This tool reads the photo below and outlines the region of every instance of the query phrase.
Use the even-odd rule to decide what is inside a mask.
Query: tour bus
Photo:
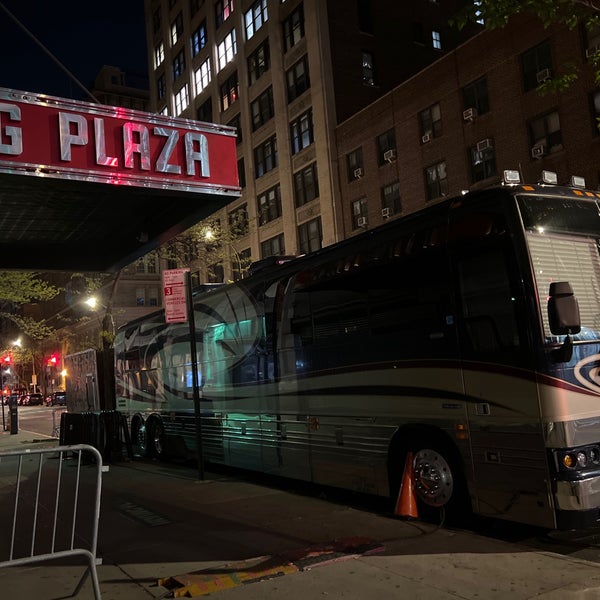
[[[203,460],[396,499],[408,451],[413,454],[415,492],[420,515],[442,510],[447,514],[470,513],[555,529],[592,527],[600,522],[600,193],[577,187],[579,177],[568,186],[553,185],[549,172],[538,185],[522,185],[516,172],[506,171],[504,184],[450,198],[305,256],[268,265],[266,260],[246,279],[194,296],[195,344],[191,344],[188,324],[166,324],[162,310],[121,327],[115,341],[117,409],[126,415],[136,451],[159,457],[196,453],[196,441],[201,439]],[[195,419],[194,398],[200,396],[200,419]]]

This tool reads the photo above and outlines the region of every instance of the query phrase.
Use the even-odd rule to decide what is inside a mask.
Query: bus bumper
[[[600,477],[592,477],[587,479],[571,481],[557,481],[555,496],[557,529],[580,529],[600,526]]]

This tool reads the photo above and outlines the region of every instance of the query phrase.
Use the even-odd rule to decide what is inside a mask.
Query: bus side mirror
[[[554,282],[550,284],[548,306],[548,316],[551,333],[555,335],[566,335],[579,333],[581,326],[579,308],[578,303],[571,286],[570,282]]]

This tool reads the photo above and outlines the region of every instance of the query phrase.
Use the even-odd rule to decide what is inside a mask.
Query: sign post
[[[198,374],[198,367],[195,324],[192,295],[191,280],[189,269],[175,269],[163,271],[163,282],[165,317],[166,323],[177,323],[188,322],[189,327],[193,398],[194,403],[196,434],[196,441],[199,479],[204,481],[204,464],[202,446],[200,396]]]

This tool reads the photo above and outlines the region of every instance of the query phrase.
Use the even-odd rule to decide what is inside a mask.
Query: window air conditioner
[[[358,227],[364,227],[367,225],[367,221],[366,217],[362,216],[363,217],[358,217],[357,222]]]
[[[463,111],[463,120],[466,121],[470,122],[474,121],[477,116],[477,110],[474,108],[469,108]]]
[[[383,159],[390,163],[396,159],[396,152],[394,149],[390,149],[383,153]]]
[[[355,179],[361,178],[363,175],[363,169],[361,168],[356,168],[353,173]]]
[[[386,207],[382,209],[381,213],[383,218],[389,218],[391,214],[391,211],[389,207]]]
[[[493,140],[489,138],[482,140],[477,143],[477,151],[481,153],[482,152],[489,149],[493,148]]]
[[[550,79],[550,70],[547,68],[536,73],[536,77],[537,83],[541,84],[542,83]]]
[[[422,142],[423,144],[427,143],[431,141],[431,134],[429,133],[427,133],[422,136]]]
[[[547,152],[547,148],[545,143],[537,143],[532,147],[531,152],[532,157],[538,159],[543,157]]]

